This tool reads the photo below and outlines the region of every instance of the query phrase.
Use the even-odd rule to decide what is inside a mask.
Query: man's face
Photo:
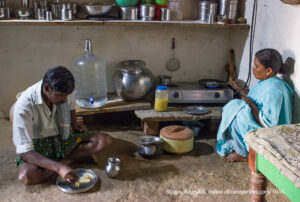
[[[50,102],[57,105],[67,102],[67,98],[69,94],[67,94],[61,93],[51,89],[49,86],[46,86],[45,89],[45,94]]]
[[[66,102],[67,102],[67,98],[69,94],[64,94],[59,92],[53,91],[55,90],[50,90],[49,95],[48,93],[48,97],[49,101],[53,103],[54,104],[59,105],[57,104],[62,104]]]

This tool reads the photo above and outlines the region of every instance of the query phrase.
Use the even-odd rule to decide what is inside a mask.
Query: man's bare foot
[[[228,156],[223,157],[223,160],[227,162],[247,162],[248,160],[248,158],[242,156],[235,152],[233,152],[227,155]]]

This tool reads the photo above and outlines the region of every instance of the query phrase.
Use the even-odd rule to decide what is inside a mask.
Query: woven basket
[[[280,0],[284,3],[293,5],[300,4],[300,0]]]

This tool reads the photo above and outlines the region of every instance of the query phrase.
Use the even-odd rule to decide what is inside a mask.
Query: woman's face
[[[261,80],[265,80],[273,76],[273,73],[272,68],[267,68],[259,62],[259,61],[255,56],[254,62],[254,66],[252,68],[253,73],[256,79]]]

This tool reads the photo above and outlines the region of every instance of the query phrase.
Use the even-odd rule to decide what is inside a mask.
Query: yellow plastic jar
[[[168,107],[168,87],[166,86],[157,86],[157,88],[155,92],[155,100],[154,109],[157,111],[162,112],[167,111]]]

